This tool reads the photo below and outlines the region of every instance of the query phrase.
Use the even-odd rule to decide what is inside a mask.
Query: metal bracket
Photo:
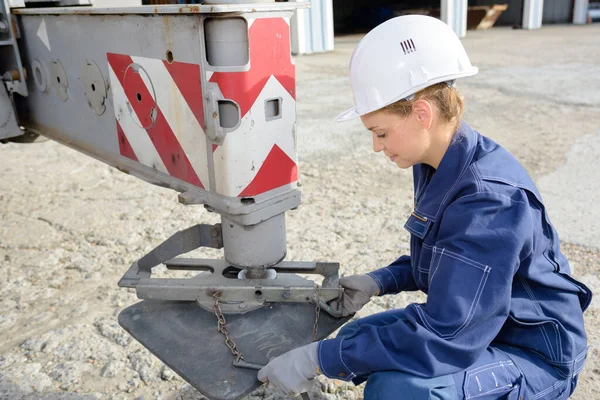
[[[5,27],[0,35],[0,47],[5,46],[12,46],[12,54],[5,59],[0,60],[0,76],[11,77],[6,83],[6,87],[10,93],[15,92],[23,96],[28,96],[28,91],[26,83],[27,73],[23,67],[17,40],[20,35],[18,24],[15,16],[11,14],[10,8],[12,3],[7,0],[0,0],[0,19]]]
[[[217,85],[209,82],[206,89],[207,98],[209,106],[206,111],[208,115],[205,117],[206,125],[206,130],[205,132],[209,139],[219,145],[222,145],[226,135],[226,130],[221,126],[219,112],[218,101],[224,99]]]
[[[271,268],[277,273],[274,279],[239,279],[240,268],[231,266],[224,260],[181,258],[175,257],[201,247],[222,248],[223,242],[220,224],[213,225],[201,224],[176,233],[133,264],[117,284],[121,287],[135,288],[138,298],[143,299],[178,301],[194,301],[205,310],[212,311],[214,292],[220,292],[220,303],[224,313],[245,313],[273,302],[302,303],[319,303],[323,309],[331,315],[337,317],[341,316],[341,311],[333,309],[326,303],[341,296],[342,290],[339,286],[339,264],[322,262],[281,262]],[[152,268],[163,264],[170,270],[197,271],[211,272],[209,275],[200,275],[193,278],[152,278]],[[320,288],[316,283],[295,274],[316,274],[324,277]]]
[[[181,254],[187,253],[200,247],[206,247],[219,249],[223,247],[221,231],[221,224],[210,225],[206,224],[199,224],[176,233],[140,259],[132,264],[130,268],[118,283],[118,287],[127,287],[132,288],[136,287],[140,279],[151,277],[151,269]]]
[[[223,313],[228,314],[246,313],[273,302],[312,303],[318,302],[331,315],[340,316],[340,314],[327,305],[328,302],[341,296],[338,274],[339,263],[293,262],[282,262],[271,268],[278,273],[274,279],[239,279],[238,274],[241,269],[230,266],[223,260],[193,259],[175,259],[164,262],[169,270],[209,271],[210,275],[201,275],[194,278],[184,279],[154,278],[141,278],[135,286],[137,295],[140,299],[179,301],[195,301],[205,310],[212,311],[214,302],[213,296],[214,292],[220,292],[220,302]],[[322,275],[325,279],[317,294],[317,285],[311,280],[295,275],[296,273]]]
[[[23,133],[18,125],[17,118],[11,97],[7,92],[4,85],[0,80],[0,140],[22,135]]]

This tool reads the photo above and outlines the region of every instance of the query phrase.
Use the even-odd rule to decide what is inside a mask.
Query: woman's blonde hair
[[[408,117],[411,113],[415,102],[422,99],[433,101],[439,110],[439,116],[443,121],[448,123],[453,122],[456,124],[455,129],[460,124],[464,110],[464,102],[462,97],[458,91],[445,82],[442,82],[428,87],[416,93],[413,99],[409,100],[401,100],[391,104],[381,109],[383,111],[396,114],[403,118]]]

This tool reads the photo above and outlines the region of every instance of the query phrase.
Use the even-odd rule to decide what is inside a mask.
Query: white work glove
[[[339,310],[339,302],[342,301],[342,316],[344,317],[353,314],[359,310],[370,301],[371,297],[378,295],[380,289],[375,279],[368,275],[354,275],[340,278],[340,285],[344,288],[341,300],[334,300],[330,302],[330,306],[335,310]]]
[[[292,396],[308,391],[312,385],[311,380],[320,373],[320,368],[318,360],[318,348],[319,342],[313,342],[311,344],[297,348],[281,355],[271,361],[258,372],[258,379],[262,382],[269,382],[287,395]]]

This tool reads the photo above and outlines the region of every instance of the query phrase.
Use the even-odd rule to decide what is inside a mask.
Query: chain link
[[[224,335],[225,339],[225,343],[235,358],[235,361],[238,362],[244,359],[243,355],[237,348],[236,344],[229,335],[226,323],[227,323],[224,316],[219,303],[219,298],[221,295],[223,293],[218,291],[213,294],[214,301],[215,299],[213,309],[218,322],[218,332]]]
[[[318,285],[315,290],[314,299],[315,305],[314,316],[315,314],[313,329],[313,333],[312,342],[315,342],[317,340],[318,332],[318,325],[320,314],[321,309],[320,302],[320,288]]]
[[[218,291],[213,294],[214,302],[213,310],[218,322],[218,332],[225,336],[225,343],[235,358],[235,362],[239,362],[244,359],[242,353],[238,350],[236,345],[229,333],[226,320],[220,306],[219,299],[222,293]],[[315,308],[314,309],[314,320],[312,341],[314,342],[317,340],[318,332],[318,323],[319,321],[321,308],[320,303],[320,287],[317,286],[315,290],[314,297]]]

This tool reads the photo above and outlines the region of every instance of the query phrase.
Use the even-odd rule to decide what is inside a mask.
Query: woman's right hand
[[[343,290],[342,298],[331,301],[330,306],[335,310],[341,309],[343,317],[353,314],[359,310],[370,301],[371,297],[378,295],[380,289],[375,279],[368,275],[354,275],[340,278],[340,285],[342,286]]]

